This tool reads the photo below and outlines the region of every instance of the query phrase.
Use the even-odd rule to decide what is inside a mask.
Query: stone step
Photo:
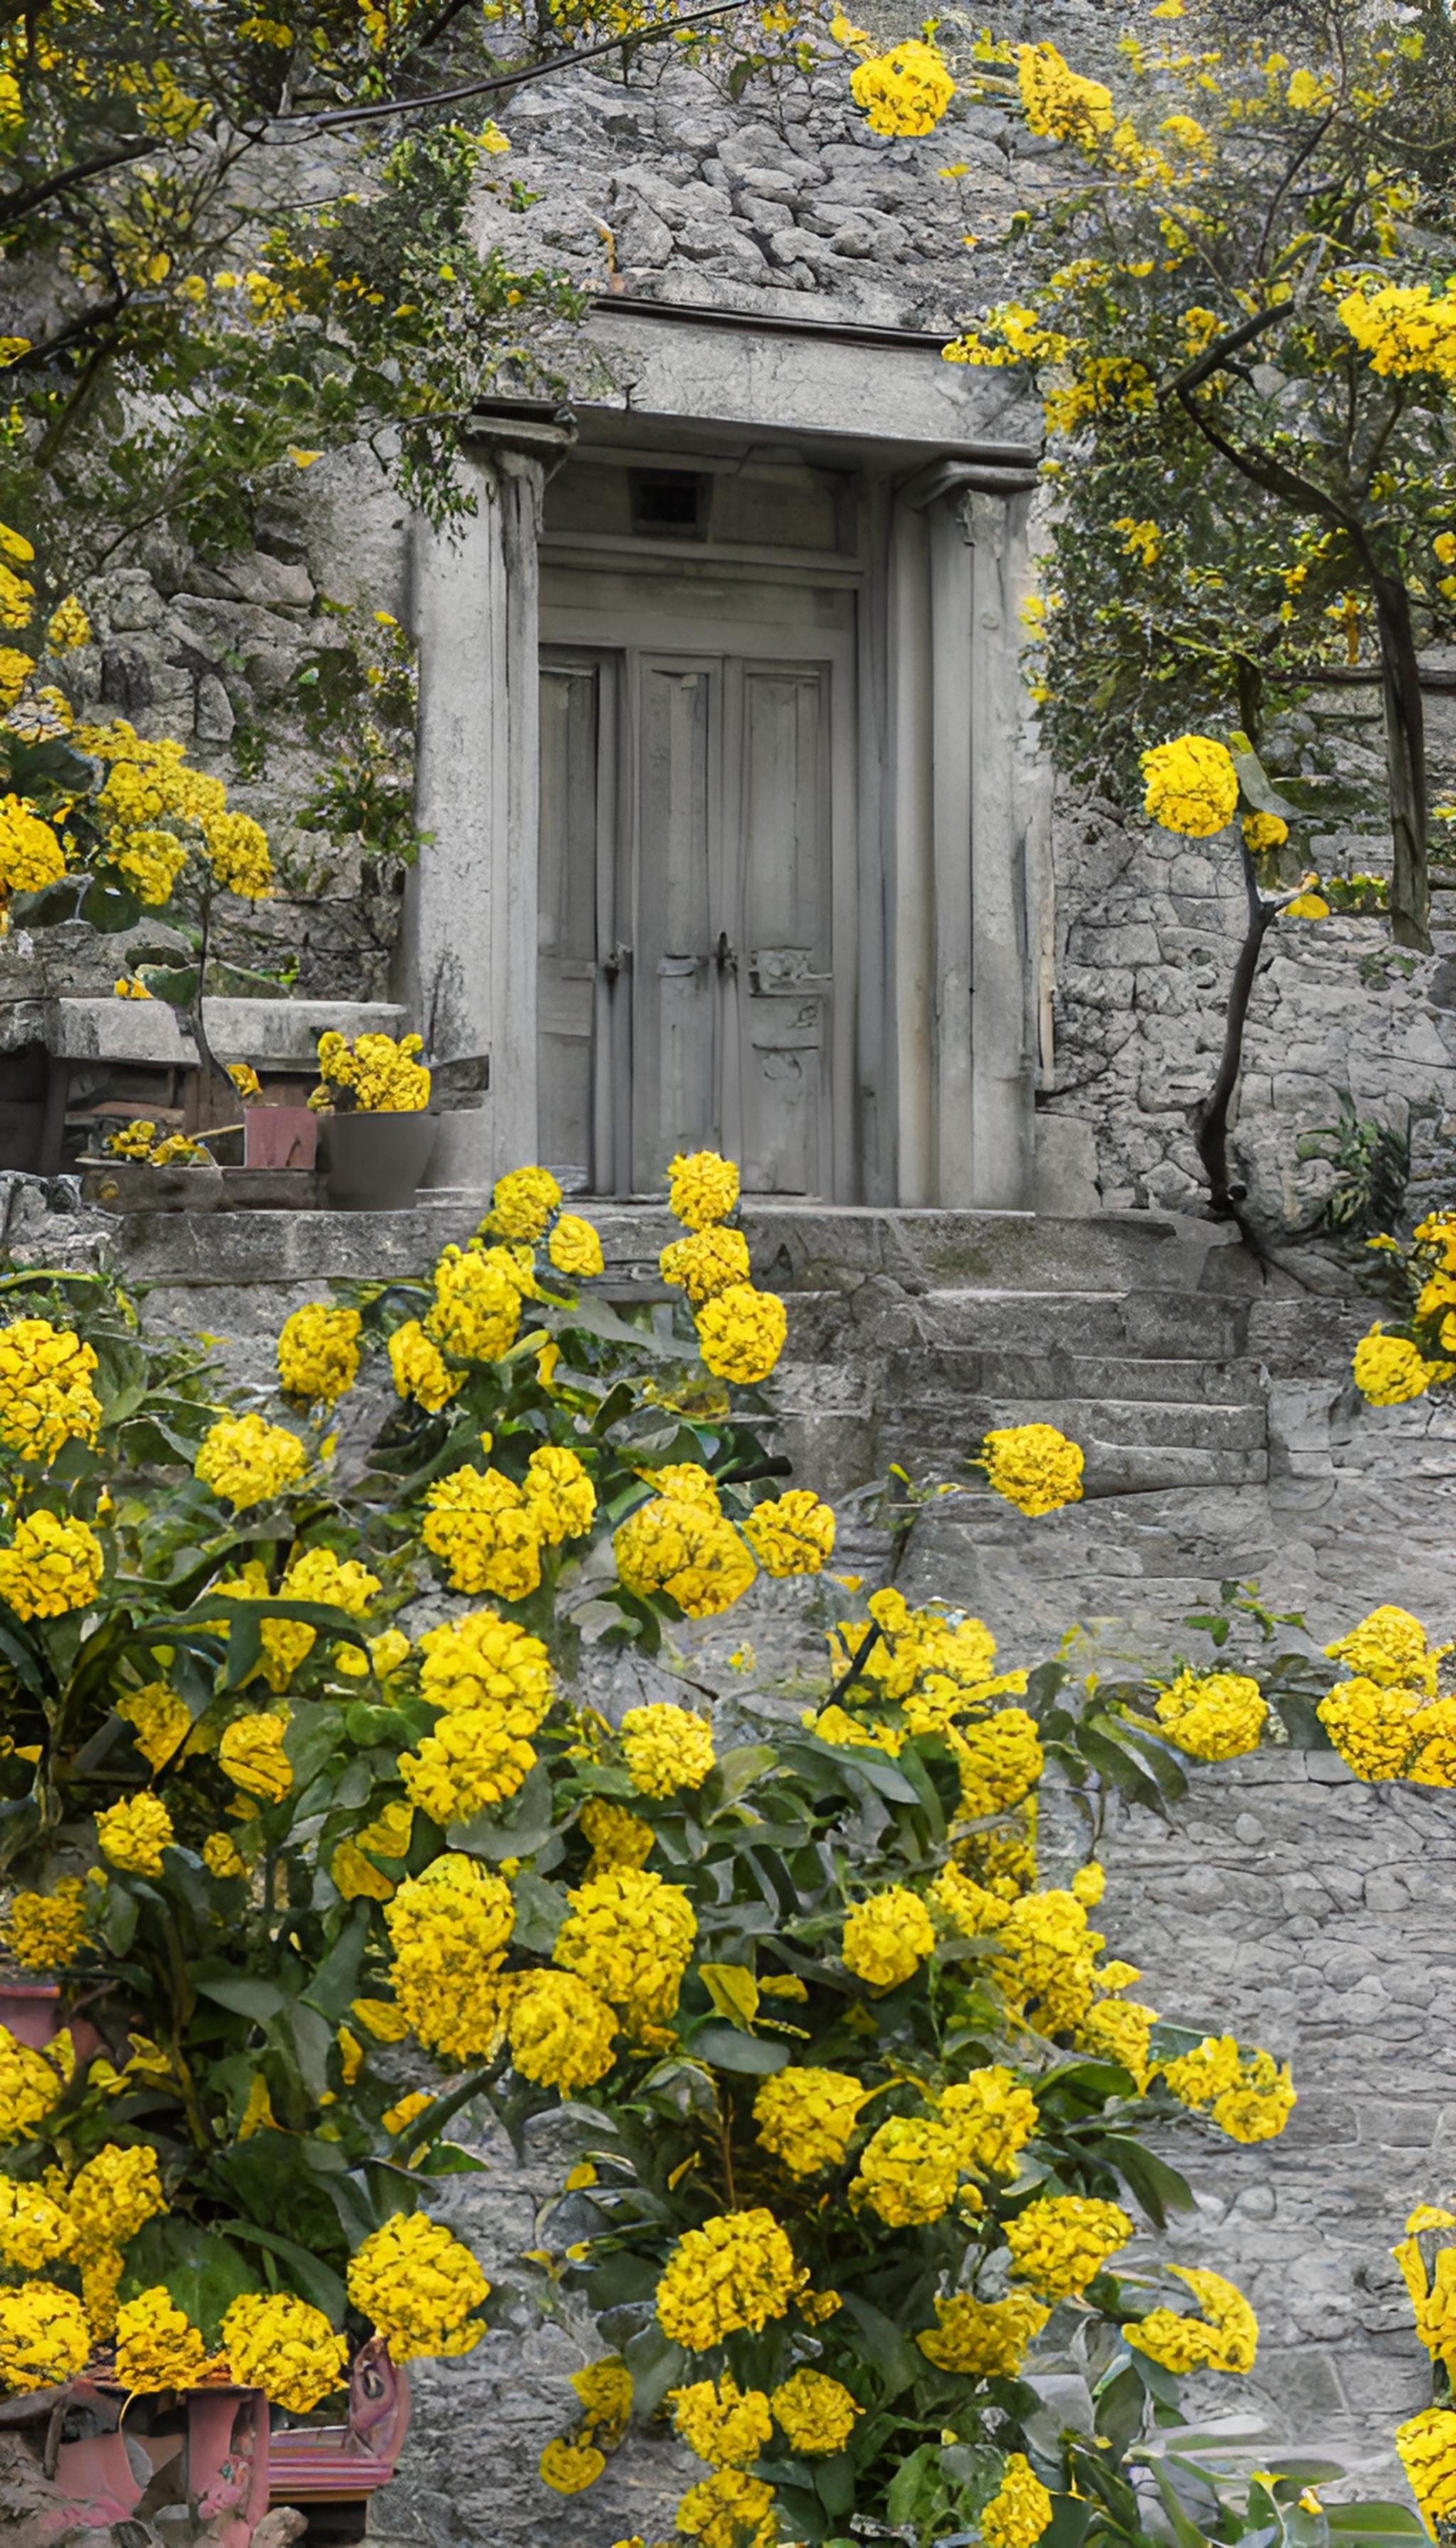
[[[1033,1423],[1049,1424],[1083,1445],[1185,1447],[1194,1452],[1264,1449],[1267,1438],[1267,1415],[1262,1404],[1224,1406],[1137,1399],[1080,1401],[1066,1398],[955,1396],[915,1397],[891,1391],[892,1406],[880,1415],[881,1444],[905,1440],[918,1444],[920,1460],[934,1460],[944,1445],[962,1456],[989,1429]],[[904,1459],[904,1450],[891,1447],[887,1456]]]
[[[1035,1293],[999,1290],[950,1292],[939,1290],[927,1294],[918,1306],[946,1344],[1020,1351],[1043,1348],[1089,1355],[1127,1353],[1174,1360],[1234,1358],[1246,1351],[1247,1306],[1238,1301],[1179,1292],[1098,1292]]]
[[[1050,1348],[1044,1351],[981,1351],[958,1346],[895,1351],[883,1360],[888,1400],[892,1405],[901,1395],[919,1401],[929,1382],[937,1399],[953,1391],[1019,1401],[1052,1396],[1075,1403],[1136,1400],[1200,1406],[1244,1407],[1263,1404],[1260,1368],[1249,1360],[1164,1359],[1132,1354],[1081,1355]]]

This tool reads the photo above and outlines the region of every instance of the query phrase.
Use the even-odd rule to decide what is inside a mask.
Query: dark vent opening
[[[631,471],[630,478],[633,530],[658,537],[706,538],[711,480],[705,476],[682,471]]]

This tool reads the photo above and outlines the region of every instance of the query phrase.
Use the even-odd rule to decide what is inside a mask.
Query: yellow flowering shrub
[[[623,1584],[642,1598],[666,1592],[688,1617],[710,1617],[734,1605],[754,1579],[756,1564],[742,1536],[727,1518],[696,1501],[690,1502],[670,1497],[655,1497],[624,1520],[613,1537],[616,1565]]]
[[[218,1752],[219,1764],[227,1777],[244,1793],[272,1803],[288,1793],[293,1783],[293,1771],[284,1749],[285,1719],[270,1712],[236,1718],[222,1734]]]
[[[742,2391],[727,2373],[719,2383],[702,2379],[669,2393],[675,2430],[699,2459],[715,2468],[743,2466],[763,2455],[772,2438],[773,2418],[769,2398],[763,2391]]]
[[[789,2065],[763,2081],[755,2094],[753,2112],[757,2138],[794,2177],[806,2177],[843,2164],[867,2093],[854,2074],[821,2067]]]
[[[11,1544],[0,1548],[0,1596],[22,1621],[56,1618],[83,1608],[95,1598],[101,1587],[104,1569],[103,1550],[92,1528],[83,1519],[65,1518],[44,1507],[18,1518]]]
[[[233,2301],[223,2318],[222,2334],[232,2378],[241,2385],[260,2388],[272,2403],[304,2415],[346,2382],[349,2352],[345,2339],[334,2331],[323,2312],[292,2294],[247,2294]]]
[[[919,136],[931,133],[942,120],[956,92],[956,84],[937,46],[920,39],[908,39],[882,54],[873,54],[858,63],[850,76],[851,94],[864,113],[869,131],[888,136]]]
[[[428,1508],[421,1532],[425,1546],[447,1566],[453,1589],[473,1593],[489,1592],[507,1600],[520,1601],[535,1591],[541,1580],[540,1553],[544,1534],[522,1488],[499,1470],[465,1466],[438,1480],[427,1491]]]
[[[682,1984],[696,1934],[696,1918],[682,1888],[646,1869],[617,1866],[591,1877],[569,1895],[569,1915],[558,1932],[552,1952],[555,1963],[578,1974],[617,2011],[627,2032],[634,2035],[666,2026],[676,2012]]]
[[[92,2336],[80,2300],[69,2291],[44,2279],[32,2279],[17,2289],[0,2289],[0,2385],[15,2392],[36,2390],[66,2382],[82,2370],[92,2351]]]
[[[841,1953],[849,1971],[879,1989],[891,1989],[909,1978],[935,1946],[934,1925],[919,1896],[904,1886],[891,1886],[856,1905],[845,1918]]]
[[[1168,2270],[1188,2286],[1203,2316],[1180,2314],[1162,2306],[1123,2329],[1127,2341],[1165,2369],[1184,2374],[1201,2368],[1245,2375],[1254,2368],[1258,2330],[1254,2313],[1240,2292],[1212,2270],[1171,2265]]]
[[[1032,2548],[1052,2519],[1053,2505],[1051,2496],[1036,2475],[1026,2454],[1018,2452],[1008,2455],[999,2488],[981,2515],[982,2536],[988,2548]]]
[[[435,1414],[464,1387],[465,1373],[452,1373],[439,1348],[417,1319],[407,1320],[389,1336],[388,1351],[396,1392],[400,1398],[412,1400],[427,1411]]]
[[[668,1245],[660,1253],[659,1267],[663,1280],[671,1286],[683,1289],[692,1305],[699,1306],[719,1292],[749,1281],[751,1266],[748,1242],[741,1229],[710,1224]]]
[[[1438,2528],[1456,2515],[1456,2410],[1435,2405],[1416,2413],[1397,2427],[1395,2441],[1410,2486],[1430,2537],[1435,2540],[1442,2534]]]
[[[153,2286],[119,2306],[115,2327],[117,2380],[128,2390],[143,2393],[195,2386],[209,2367],[209,2356],[202,2335],[170,2298],[165,2286]]]
[[[800,2278],[790,2240],[772,2213],[761,2207],[711,2217],[682,2234],[674,2247],[657,2286],[656,2317],[664,2334],[689,2352],[706,2352],[740,2329],[758,2330],[786,2315],[796,2295]]]
[[[146,1792],[120,1801],[96,1816],[97,1839],[103,1855],[113,1866],[141,1874],[159,1874],[162,1869],[162,1850],[173,1842],[171,1815],[162,1800]]]
[[[0,1942],[6,1954],[28,1971],[46,1974],[74,1961],[85,1939],[87,1927],[87,1889],[79,1878],[61,1878],[47,1894],[23,1890],[15,1894],[0,1917]]]
[[[563,1200],[562,1188],[549,1171],[536,1167],[528,1167],[508,1172],[495,1183],[491,1210],[482,1226],[483,1230],[505,1240],[534,1242],[545,1235]]]
[[[58,1329],[46,1319],[21,1318],[0,1330],[0,1444],[30,1461],[49,1463],[68,1439],[95,1445],[102,1409],[91,1383],[97,1368],[96,1352],[72,1330]]]
[[[1057,2300],[1081,2293],[1133,2234],[1134,2223],[1120,2206],[1103,2200],[1073,2196],[1037,2197],[1004,2225],[1013,2277],[1030,2284],[1041,2297]]]

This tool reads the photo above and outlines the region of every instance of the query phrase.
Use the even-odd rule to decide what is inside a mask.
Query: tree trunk
[[[1244,1029],[1262,942],[1280,906],[1262,896],[1248,849],[1239,843],[1247,909],[1246,931],[1229,985],[1223,1052],[1214,1088],[1200,1110],[1195,1129],[1196,1145],[1209,1182],[1212,1207],[1221,1216],[1237,1218],[1244,1189],[1232,1179],[1228,1154],[1229,1116],[1239,1077]]]
[[[1422,698],[1409,596],[1400,579],[1379,577],[1374,588],[1381,665],[1389,794],[1394,846],[1394,865],[1391,898],[1392,932],[1397,945],[1422,953],[1430,953],[1427,843],[1428,816]]]

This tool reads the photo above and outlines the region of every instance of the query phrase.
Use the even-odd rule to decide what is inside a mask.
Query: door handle
[[[633,949],[619,942],[600,960],[600,972],[608,983],[613,983],[621,973],[632,970]]]
[[[665,955],[659,957],[656,969],[659,977],[677,978],[691,975],[710,960],[707,956]]]
[[[737,974],[737,956],[729,944],[726,931],[720,931],[713,957],[718,974]]]

